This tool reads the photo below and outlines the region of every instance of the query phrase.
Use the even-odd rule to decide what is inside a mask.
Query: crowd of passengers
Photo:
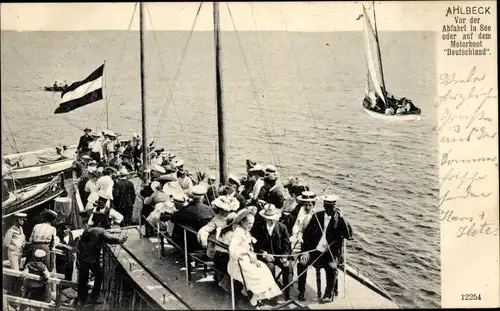
[[[81,177],[78,181],[89,224],[93,228],[97,226],[106,229],[116,226],[126,226],[132,224],[133,207],[142,204],[142,222],[145,226],[146,236],[155,236],[158,227],[179,250],[180,255],[187,246],[189,253],[203,251],[214,264],[216,272],[215,280],[225,291],[230,291],[229,274],[236,280],[240,291],[249,298],[253,306],[278,304],[278,298],[291,299],[290,292],[294,279],[298,278],[298,301],[305,301],[307,272],[310,265],[326,271],[326,289],[320,301],[324,303],[333,301],[339,292],[337,268],[342,261],[343,239],[352,239],[352,229],[337,206],[339,198],[333,194],[327,194],[320,197],[296,177],[282,182],[275,166],[259,164],[252,160],[246,160],[247,175],[241,178],[230,174],[225,184],[218,183],[214,176],[198,172],[194,175],[184,168],[184,161],[163,150],[153,150],[154,146],[147,146],[151,163],[147,169],[143,170],[141,155],[142,149],[140,137],[136,135],[129,141],[117,140],[114,133],[107,132],[105,136],[97,135],[91,139],[87,128],[80,141],[78,158],[74,166]],[[141,176],[149,173],[151,183],[138,192],[130,178],[132,173]],[[184,245],[183,229],[179,224],[196,230],[198,235],[188,234],[187,245]],[[227,248],[209,242],[213,239],[222,242]],[[115,239],[107,238],[114,243],[124,243]],[[100,139],[99,148],[94,148]],[[94,299],[100,293],[93,293]],[[317,206],[317,202],[322,202],[322,206]]]

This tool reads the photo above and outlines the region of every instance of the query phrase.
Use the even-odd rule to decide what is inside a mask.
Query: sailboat
[[[387,92],[383,71],[382,61],[379,42],[378,32],[376,22],[375,7],[373,2],[373,25],[364,5],[362,5],[363,13],[357,19],[363,18],[363,29],[365,45],[365,55],[368,68],[367,77],[365,88],[365,96],[363,100],[363,110],[370,116],[377,119],[381,119],[389,121],[410,121],[421,120],[421,109],[415,106],[411,100],[406,98],[397,98]],[[392,110],[391,113],[386,113],[386,109]]]
[[[104,308],[109,309],[156,309],[160,310],[225,309],[248,309],[252,308],[246,298],[239,298],[234,289],[234,282],[231,282],[231,295],[212,283],[208,274],[213,267],[213,263],[197,254],[190,254],[185,249],[182,261],[174,253],[174,248],[166,246],[162,243],[167,237],[158,229],[156,238],[144,238],[140,222],[139,225],[120,228],[115,234],[119,236],[127,236],[128,240],[122,245],[108,246],[104,249],[104,272],[106,276],[104,282]],[[306,295],[309,300],[300,303],[292,299],[276,307],[276,309],[383,308],[399,308],[399,306],[389,294],[357,270],[345,264],[339,270],[339,284],[341,297],[328,304],[319,304],[314,299],[317,290],[325,290],[317,287],[317,273],[308,273]],[[221,183],[227,180],[227,171],[224,114],[220,42],[219,2],[213,2],[213,12],[215,55],[216,99],[218,131],[219,178]],[[144,80],[143,3],[140,2],[140,55],[143,146],[147,146],[146,139],[146,118],[144,106],[145,100]],[[184,231],[185,244],[189,235],[198,233],[190,228],[179,225]],[[77,190],[75,189],[76,200],[80,210],[84,209]],[[142,185],[147,186],[150,182],[145,174],[142,178]],[[148,163],[147,153],[143,152],[143,163]],[[214,244],[227,248],[227,246],[211,239]]]

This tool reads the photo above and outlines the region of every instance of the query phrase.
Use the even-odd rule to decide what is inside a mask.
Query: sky
[[[362,31],[362,22],[355,20],[361,12],[361,2],[242,2],[228,3],[238,31],[282,31],[286,29],[290,31]],[[39,31],[127,30],[136,3],[1,3],[1,30]],[[399,1],[391,2],[376,2],[377,25],[379,30],[426,31],[438,31],[437,18],[444,15],[444,6],[434,2],[413,1],[407,2]],[[184,2],[160,3],[146,3],[144,11],[146,30],[190,30],[200,2]],[[213,31],[212,2],[205,2],[202,7],[194,31]],[[226,3],[221,1],[220,6],[221,31],[232,31],[233,27]],[[139,30],[139,6],[132,22],[132,30]],[[367,6],[371,7],[371,2],[364,2]]]

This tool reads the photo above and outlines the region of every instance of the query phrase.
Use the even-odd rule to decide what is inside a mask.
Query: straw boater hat
[[[265,169],[265,174],[264,178],[268,180],[277,180],[278,176],[277,170],[275,166],[273,165],[267,165]]]
[[[184,165],[184,161],[181,159],[176,159],[173,163],[174,166],[178,168],[182,167]]]
[[[261,165],[257,164],[255,165],[249,169],[249,173],[265,173],[265,168]]]
[[[231,205],[229,200],[228,200],[226,196],[220,196],[210,203],[213,206],[229,212],[234,211],[238,208],[234,205]]]
[[[326,195],[322,197],[324,204],[332,204],[336,203],[339,199],[339,197],[338,196],[333,194],[334,195]]]
[[[207,194],[207,190],[204,186],[200,185],[195,185],[197,186],[193,186],[191,193],[193,197],[198,198],[205,196],[206,192]]]
[[[250,214],[251,214],[255,215],[257,212],[257,207],[253,206],[247,206],[236,213],[232,215],[232,219],[229,220],[228,223],[227,227],[237,224],[238,224]]]
[[[96,132],[91,135],[93,137],[100,137],[101,136],[100,133]]]
[[[228,177],[228,182],[230,182],[237,185],[238,186],[242,185],[241,184],[239,180],[235,175],[231,174]]]
[[[40,249],[36,249],[34,253],[34,257],[37,258],[44,258],[46,255],[47,254],[45,250]]]
[[[112,137],[117,137],[117,136],[113,131],[109,131],[105,133],[107,134],[105,135]]]
[[[217,178],[213,175],[209,175],[208,177],[208,181],[209,180],[215,181],[216,179]]]
[[[265,204],[263,208],[259,213],[262,217],[268,220],[274,220],[276,221],[280,219],[281,217],[281,210],[277,209],[274,204],[268,203],[266,204]]]
[[[316,202],[318,198],[317,197],[315,193],[311,191],[304,191],[296,198],[301,202]]]
[[[184,193],[181,193],[177,192],[173,194],[173,201],[175,204],[186,205],[187,201],[186,197],[185,197]]]

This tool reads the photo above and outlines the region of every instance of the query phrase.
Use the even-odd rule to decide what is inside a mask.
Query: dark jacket
[[[258,197],[258,199],[260,199],[272,204],[278,209],[282,209],[284,205],[285,199],[282,188],[276,185],[275,187],[267,184],[264,184],[260,190]]]
[[[208,205],[209,204],[216,199],[219,195],[218,190],[216,185],[210,185],[208,188],[206,195],[204,199],[204,203]]]
[[[276,221],[271,237],[269,234],[266,226],[266,222],[261,222],[254,226],[251,231],[252,235],[257,241],[254,246],[255,253],[261,253],[265,251],[270,254],[282,255],[291,253],[291,245],[287,228],[282,224]]]
[[[131,215],[133,207],[135,203],[136,198],[135,187],[133,183],[129,180],[125,178],[121,178],[123,179],[118,179],[115,183],[113,187],[113,204],[115,209],[121,213],[124,217],[129,214]]]
[[[93,137],[89,135],[89,136],[84,135],[80,137],[79,143],[77,149],[77,150],[88,151],[89,151],[89,144],[92,140],[93,142]]]
[[[351,239],[353,235],[351,226],[347,223],[343,217],[339,216],[337,223],[335,223],[333,215],[326,229],[326,239],[332,253],[336,257],[340,257],[342,250],[342,243],[344,238]],[[322,230],[324,223],[325,211],[321,211],[314,214],[313,215],[309,223],[303,233],[302,251],[308,251],[316,248],[322,236]]]
[[[119,244],[119,238],[115,237],[107,232],[106,230],[100,227],[92,227],[85,230],[82,235],[78,244],[77,255],[77,260],[83,263],[90,264],[98,264],[100,261],[100,254],[104,243],[111,244]]]
[[[170,219],[173,223],[184,225],[198,231],[204,226],[209,223],[214,216],[214,213],[211,207],[199,202],[195,202],[173,213]],[[176,244],[184,248],[184,242],[183,229],[178,226],[174,226],[172,237]],[[200,248],[196,235],[192,233],[188,232],[187,235],[188,252],[192,252]]]

